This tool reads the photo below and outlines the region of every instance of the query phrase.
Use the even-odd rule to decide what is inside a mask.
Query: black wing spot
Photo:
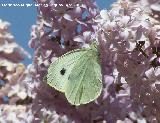
[[[60,72],[61,75],[64,75],[66,71],[66,69],[62,68],[62,70]]]

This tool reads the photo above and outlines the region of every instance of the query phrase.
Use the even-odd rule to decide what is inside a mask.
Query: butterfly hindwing
[[[68,80],[69,80],[66,85],[65,95],[67,99],[72,105],[76,105],[85,104],[90,102],[94,100],[100,95],[102,88],[102,83],[101,68],[99,63],[98,54],[98,53],[92,50],[93,51],[88,51],[85,56],[86,57],[82,57],[78,62],[76,62],[69,76]]]
[[[50,86],[56,88],[54,89],[58,90],[62,92],[65,92],[65,86],[68,81],[68,78],[76,62],[83,57],[83,55],[88,51],[84,49],[77,49],[79,50],[71,51],[65,54],[58,58],[55,62],[51,63],[51,64],[48,70],[47,78],[47,82]]]

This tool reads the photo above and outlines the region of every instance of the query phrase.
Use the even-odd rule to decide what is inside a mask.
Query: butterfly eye
[[[64,75],[66,71],[66,69],[62,68],[61,72],[60,70],[61,75]]]

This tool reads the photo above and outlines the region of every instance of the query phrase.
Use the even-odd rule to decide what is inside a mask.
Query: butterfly
[[[102,89],[102,77],[100,64],[99,53],[97,49],[97,45],[94,43],[92,43],[89,48],[85,48],[73,50],[68,52],[57,59],[57,60],[50,64],[46,78],[47,80],[47,84],[59,91],[65,94],[66,99],[67,97],[68,102],[72,104],[77,106],[82,104],[86,104],[98,98],[101,93]]]

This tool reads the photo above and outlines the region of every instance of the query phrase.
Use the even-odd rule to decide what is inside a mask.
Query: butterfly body
[[[99,54],[96,48],[92,46],[90,47],[92,48],[87,48],[74,50],[67,53],[58,58],[55,62],[51,63],[51,64],[48,70],[47,78],[47,82],[50,86],[55,88],[57,90],[64,93],[67,99],[72,105],[76,105],[85,104],[90,102],[94,100],[100,95],[102,88],[102,79],[100,63],[99,58]]]

